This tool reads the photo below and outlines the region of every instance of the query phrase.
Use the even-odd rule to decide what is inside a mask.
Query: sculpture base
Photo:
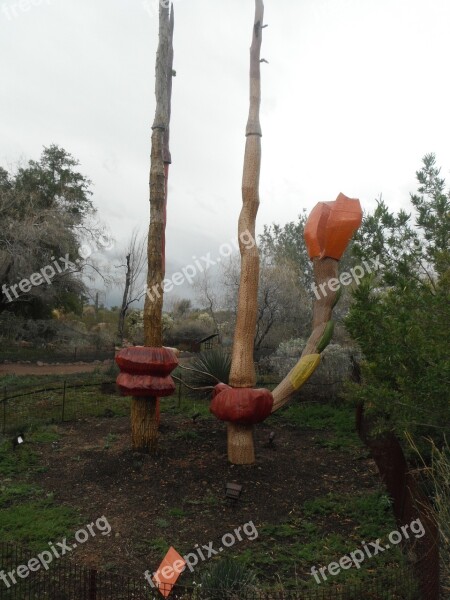
[[[254,438],[254,425],[242,425],[234,423],[227,423],[227,434],[228,456],[229,463],[237,465],[255,464]]]

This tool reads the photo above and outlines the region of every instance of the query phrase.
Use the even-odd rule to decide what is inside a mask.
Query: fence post
[[[4,386],[3,391],[4,391],[3,396],[3,424],[2,433],[5,434],[6,430],[6,412],[7,392],[7,388],[8,387]]]
[[[95,569],[90,569],[89,572],[89,589],[88,600],[96,600],[97,596],[96,576],[97,572]]]
[[[62,407],[62,422],[64,422],[65,416],[65,409],[66,391],[66,380],[64,380],[63,384],[63,388]]]

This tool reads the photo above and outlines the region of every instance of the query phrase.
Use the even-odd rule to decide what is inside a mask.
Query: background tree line
[[[74,262],[80,258],[78,249],[83,240],[97,236],[100,230],[94,219],[95,211],[91,199],[90,181],[76,169],[79,164],[67,151],[55,145],[44,149],[38,161],[30,160],[25,166],[21,166],[14,172],[9,172],[0,166],[0,286],[8,288],[57,260],[68,255],[75,267],[56,274],[51,283],[33,286],[29,292],[16,298],[13,293],[11,303],[4,292],[0,298],[0,312],[7,310],[19,315],[35,318],[49,318],[53,309],[60,309],[77,312],[81,310],[83,294],[87,291],[80,274],[90,264],[86,261]]]
[[[377,426],[427,435],[438,441],[444,439],[450,415],[449,399],[450,367],[447,348],[449,335],[449,237],[450,199],[433,154],[424,157],[422,167],[417,173],[418,189],[411,197],[411,215],[402,210],[395,215],[381,198],[374,212],[365,214],[362,226],[340,265],[341,271],[348,271],[353,265],[379,257],[384,269],[366,275],[360,284],[346,287],[335,314],[339,325],[335,341],[345,345],[353,345],[363,354],[362,385],[352,387],[348,394],[352,401],[366,403],[376,415]],[[78,256],[82,241],[94,241],[102,233],[92,201],[91,181],[78,170],[79,162],[63,149],[53,145],[44,149],[38,162],[31,160],[11,173],[0,167],[0,285],[10,286],[61,256],[78,257],[77,269],[56,275],[51,285],[41,284],[12,302],[1,296],[0,313],[13,314],[32,319],[62,319],[80,329],[77,324],[82,318],[83,304],[91,304],[97,317],[100,307],[88,299],[96,297],[85,275],[97,266],[90,260]],[[295,222],[265,226],[259,240],[261,263],[258,318],[255,347],[259,356],[275,352],[280,345],[308,337],[313,297],[311,263],[302,237],[307,214],[301,213]],[[168,296],[164,321],[166,343],[171,345],[217,332],[225,347],[231,343],[236,312],[239,271],[238,257],[233,255],[214,279],[208,271],[196,281],[197,307],[190,300]],[[107,317],[102,313],[102,322],[88,324],[109,332],[109,338],[118,341],[124,338],[140,343],[142,321],[137,302],[142,294],[141,282],[146,269],[145,240],[134,231],[117,267],[114,281],[123,291],[123,302]]]

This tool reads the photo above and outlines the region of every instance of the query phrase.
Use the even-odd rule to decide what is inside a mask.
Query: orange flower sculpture
[[[307,248],[310,258],[327,258],[340,259],[354,233],[360,225],[362,220],[362,209],[358,199],[351,199],[340,193],[335,201],[329,202],[319,202],[312,210],[305,226],[304,235]]]

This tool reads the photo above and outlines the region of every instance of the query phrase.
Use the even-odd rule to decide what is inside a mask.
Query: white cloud
[[[392,207],[403,207],[415,185],[414,174],[424,153],[435,151],[446,175],[450,166],[448,105],[450,92],[445,80],[450,44],[446,29],[450,16],[450,5],[444,0],[304,0],[266,0],[266,23],[262,54],[270,63],[262,65],[263,83],[262,121],[263,135],[263,167],[258,225],[295,219],[304,206],[309,210],[317,201],[334,199],[339,192],[359,198],[367,209],[381,192]],[[158,25],[155,11],[147,10],[141,0],[49,0],[9,19],[0,10],[0,54],[2,58],[0,161],[7,163],[22,157],[37,158],[43,145],[58,143],[81,160],[83,171],[94,181],[94,202],[119,243],[124,243],[137,223],[145,226],[149,218],[148,183],[151,125],[154,112],[154,68]],[[175,0],[175,71],[171,133],[173,163],[170,176],[167,256],[174,265],[185,264],[195,252],[202,254],[235,234],[241,200],[240,189],[248,107],[248,59],[253,13],[253,0]],[[17,0],[3,0],[3,7],[17,6]]]

